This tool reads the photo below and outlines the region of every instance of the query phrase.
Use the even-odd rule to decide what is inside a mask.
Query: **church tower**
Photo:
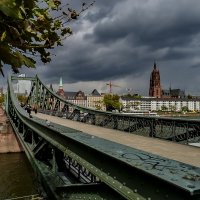
[[[151,73],[150,80],[149,95],[151,97],[161,98],[162,96],[162,92],[160,82],[160,75],[159,71],[156,67],[156,63],[154,61],[153,71]]]
[[[57,94],[63,97],[64,98],[65,97],[65,93],[63,87],[62,78],[60,78],[59,88],[57,92]]]

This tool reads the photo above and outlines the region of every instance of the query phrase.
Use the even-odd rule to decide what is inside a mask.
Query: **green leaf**
[[[28,67],[33,68],[35,68],[35,61],[32,59],[25,56],[19,52],[14,52],[13,54],[18,60],[20,66],[25,65]]]
[[[59,20],[55,20],[55,21],[54,25],[55,29],[60,29],[62,24],[63,23]]]
[[[5,39],[7,34],[6,31],[4,31],[1,36],[1,41],[2,43]]]
[[[57,7],[54,2],[54,0],[47,0],[46,2],[51,9],[56,9]]]
[[[17,19],[23,19],[23,18],[21,14],[21,8],[20,10],[19,5],[17,5],[15,0],[1,0],[0,3],[0,11],[1,11],[7,16]]]

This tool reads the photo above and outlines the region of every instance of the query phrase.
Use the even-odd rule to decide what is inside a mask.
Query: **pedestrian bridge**
[[[113,200],[117,199],[142,200],[160,200],[168,199],[179,200],[200,199],[200,149],[187,144],[200,142],[200,120],[190,120],[135,116],[127,116],[116,113],[104,112],[81,107],[68,102],[57,95],[43,84],[37,76],[32,78],[14,77],[9,76],[8,79],[8,93],[6,101],[6,111],[15,132],[26,153],[41,184],[48,195],[48,199],[102,199]],[[21,107],[14,94],[12,85],[13,81],[19,79],[28,79],[32,81],[32,88],[26,104],[37,105],[39,113],[35,114],[31,119],[25,109]]]

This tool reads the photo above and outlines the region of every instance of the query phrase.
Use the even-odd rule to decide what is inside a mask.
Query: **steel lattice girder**
[[[111,193],[118,194],[119,200],[120,198],[131,199],[143,199],[148,198],[159,199],[163,199],[168,196],[172,199],[186,199],[199,195],[199,169],[194,167],[177,162],[130,148],[111,142],[106,141],[102,139],[94,138],[85,134],[84,135],[74,130],[65,128],[66,131],[63,131],[64,127],[59,126],[55,126],[52,128],[46,127],[44,122],[28,118],[28,116],[16,101],[13,91],[9,89],[9,113],[12,124],[16,132],[18,133],[18,127],[20,123],[24,123],[24,127],[28,127],[31,131],[31,133],[36,133],[48,143],[54,149],[58,149],[81,165],[89,171],[101,181]],[[47,182],[50,181],[52,187],[61,188],[60,181],[58,185],[55,182],[56,178],[52,178],[53,176],[58,177],[55,170],[53,172],[47,168],[47,166],[35,159],[29,144],[20,137],[25,148],[29,155],[36,164],[42,175]],[[62,188],[70,188],[62,186]]]
[[[172,141],[179,142],[187,144],[190,142],[195,142],[200,141],[200,124],[199,120],[192,120],[174,119],[158,117],[129,116],[121,114],[94,110],[80,106],[74,104],[62,98],[56,94],[44,85],[37,76],[31,79],[34,81],[34,84],[27,102],[32,102],[39,103],[40,107],[39,111],[44,113],[75,120],[83,122],[120,130],[137,134],[150,137],[155,137]],[[75,114],[77,110],[85,115],[82,117],[81,115]],[[67,106],[68,107],[67,111],[63,108]],[[64,105],[62,108],[61,104]]]

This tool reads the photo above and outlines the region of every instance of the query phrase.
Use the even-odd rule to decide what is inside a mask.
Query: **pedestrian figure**
[[[37,114],[37,104],[36,106],[35,104],[34,109],[35,114]]]
[[[28,113],[30,118],[32,118],[31,113],[31,106],[28,104],[26,108],[27,112]]]

